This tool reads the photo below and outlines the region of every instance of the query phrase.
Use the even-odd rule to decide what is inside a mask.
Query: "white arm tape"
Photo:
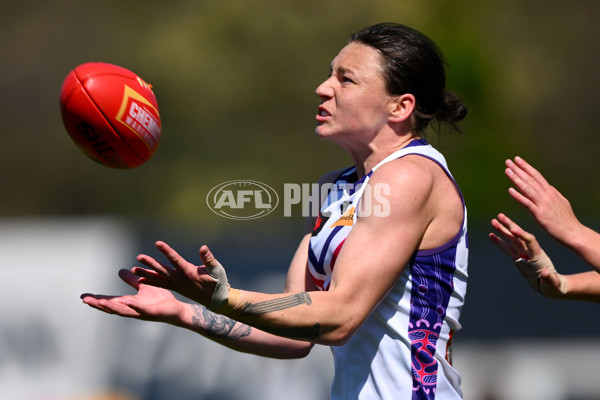
[[[216,286],[213,293],[208,309],[212,311],[218,310],[226,304],[228,300],[229,294],[229,285],[225,269],[223,267],[220,263],[217,262],[218,265],[213,267],[209,266],[205,266],[210,277],[216,282]]]

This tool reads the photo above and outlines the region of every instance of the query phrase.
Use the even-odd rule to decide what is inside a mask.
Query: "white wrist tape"
[[[218,265],[213,267],[209,266],[205,266],[210,277],[217,283],[213,293],[208,309],[211,311],[219,313],[225,311],[227,306],[235,310],[240,300],[242,293],[240,290],[230,288],[225,270],[220,263],[217,262]]]
[[[540,277],[543,270],[547,269],[552,273],[558,274],[552,262],[545,252],[542,249],[539,255],[531,259],[521,258],[514,261],[516,265],[531,287],[535,290],[543,294],[540,287]],[[560,285],[558,289],[563,295],[566,291],[566,282],[565,278],[559,275],[560,277]]]
[[[206,266],[206,270],[211,278],[216,282],[216,286],[212,295],[210,304],[209,305],[209,310],[214,311],[224,306],[227,302],[229,295],[229,286],[227,276],[225,270],[221,264],[217,262],[217,266]]]

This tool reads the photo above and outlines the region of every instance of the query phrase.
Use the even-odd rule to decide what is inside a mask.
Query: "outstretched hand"
[[[169,291],[164,289],[146,285],[140,282],[140,278],[134,275],[128,270],[123,269],[119,271],[119,276],[128,284],[132,287],[137,290],[137,294],[133,295],[114,296],[104,295],[98,295],[86,293],[81,295],[82,301],[92,307],[110,314],[115,314],[120,316],[144,320],[166,322],[175,324],[180,318],[183,312],[183,303],[179,302]]]
[[[556,271],[553,264],[541,247],[534,235],[524,230],[504,214],[498,214],[497,219],[492,219],[492,225],[499,234],[490,233],[489,237],[499,248],[513,260],[521,273],[533,289],[549,297],[563,297],[567,292],[567,279]]]
[[[543,251],[536,239],[533,235],[525,231],[517,224],[505,215],[501,213],[490,222],[500,236],[491,232],[489,236],[492,241],[496,245],[514,261],[520,258],[533,259]]]
[[[130,272],[140,277],[140,283],[146,284],[175,291],[184,296],[208,307],[213,296],[227,298],[227,293],[229,288],[225,272],[220,263],[216,260],[207,246],[202,246],[199,251],[200,258],[205,265],[197,266],[187,261],[166,243],[159,241],[155,245],[167,259],[170,265],[158,261],[152,257],[143,254],[138,256],[137,260],[149,268],[133,267]]]
[[[508,178],[512,181],[516,188],[509,188],[509,194],[525,207],[542,227],[554,238],[563,244],[568,242],[568,236],[581,226],[572,209],[570,202],[555,188],[548,183],[542,174],[520,157],[515,157],[514,162],[507,159],[505,172]]]

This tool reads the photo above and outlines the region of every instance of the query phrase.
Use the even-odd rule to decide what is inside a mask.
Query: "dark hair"
[[[413,114],[415,118],[415,130],[419,133],[423,132],[432,120],[449,123],[454,129],[460,131],[456,123],[464,118],[467,113],[467,109],[457,95],[446,90],[445,62],[441,52],[436,44],[429,38],[420,32],[401,24],[389,23],[382,23],[365,28],[351,35],[348,43],[358,42],[375,48],[382,56],[383,75],[386,82],[386,88],[391,95],[399,95],[409,93],[414,95],[416,100],[415,110]]]

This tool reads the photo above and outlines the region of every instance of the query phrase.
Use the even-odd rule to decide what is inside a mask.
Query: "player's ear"
[[[406,94],[395,96],[390,100],[390,122],[396,123],[405,121],[410,118],[414,110],[416,105],[416,101],[414,95],[407,93]]]

